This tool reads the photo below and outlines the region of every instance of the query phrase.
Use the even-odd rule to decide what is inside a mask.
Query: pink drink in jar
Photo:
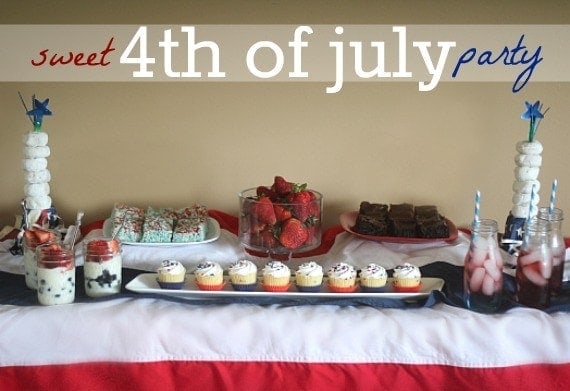
[[[472,236],[469,250],[465,257],[464,270],[464,294],[466,306],[470,309],[480,312],[492,312],[498,309],[501,303],[503,282],[502,267],[503,269],[503,260],[500,251],[497,239],[497,234],[498,226],[496,221],[488,219],[482,219],[472,225]]]
[[[553,258],[550,243],[550,225],[548,221],[537,219],[533,219],[525,225],[525,230],[523,244],[519,252],[515,277],[516,281],[516,296],[518,302],[530,307],[541,308],[547,307],[550,303],[550,281],[552,274],[552,264]]]
[[[565,257],[566,248],[562,231],[563,211],[558,208],[553,208],[552,213],[547,206],[539,209],[537,216],[540,219],[545,220],[550,222],[551,230],[550,241],[552,253],[552,270],[549,287],[551,296],[557,296],[561,294],[562,288],[563,277]]]

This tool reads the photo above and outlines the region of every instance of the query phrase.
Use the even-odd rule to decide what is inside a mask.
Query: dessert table
[[[81,244],[77,246],[76,301],[71,305],[39,306],[34,292],[25,287],[21,257],[9,254],[12,239],[0,241],[0,389],[91,389],[96,390],[219,389],[393,389],[564,389],[570,376],[570,285],[565,283],[563,294],[545,311],[519,306],[512,298],[514,283],[511,270],[505,269],[505,295],[503,305],[497,314],[481,314],[462,308],[462,264],[469,245],[469,234],[461,230],[456,241],[416,244],[382,243],[365,240],[343,231],[340,226],[329,227],[324,233],[321,247],[287,262],[293,270],[302,262],[315,259],[326,268],[336,262],[349,262],[359,268],[374,260],[388,270],[405,261],[421,267],[423,277],[444,278],[444,288],[418,300],[379,297],[359,298],[347,297],[315,300],[295,299],[274,301],[269,298],[220,297],[216,299],[200,300],[128,291],[124,286],[143,272],[154,272],[163,258],[179,259],[189,270],[202,260],[219,261],[224,267],[244,256],[263,266],[267,259],[244,252],[237,239],[237,218],[218,211],[209,211],[221,226],[220,238],[214,242],[193,246],[165,247],[123,246],[123,289],[119,295],[95,299],[87,297],[83,289]],[[102,221],[83,227],[85,237],[101,234]]]

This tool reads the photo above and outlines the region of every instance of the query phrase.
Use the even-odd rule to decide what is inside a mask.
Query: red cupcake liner
[[[356,284],[350,287],[336,287],[329,284],[327,284],[329,291],[336,293],[352,293],[356,291],[358,287]]]
[[[217,291],[222,290],[226,283],[226,281],[225,281],[220,284],[215,285],[207,284],[201,284],[197,282],[199,281],[195,281],[196,285],[200,290],[205,291]]]
[[[414,293],[419,291],[421,287],[421,283],[418,285],[414,287],[400,287],[393,283],[393,287],[394,291],[404,293]]]

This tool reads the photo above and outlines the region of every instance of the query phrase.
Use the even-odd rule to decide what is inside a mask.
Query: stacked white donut
[[[48,133],[32,131],[23,135],[23,140],[24,146],[23,150],[24,154],[23,164],[24,176],[24,189],[26,205],[31,223],[35,222],[39,216],[42,210],[50,208],[53,204],[50,195],[50,187],[49,183],[51,178],[50,172],[47,167],[48,163],[47,159],[50,155],[50,149],[48,145]]]
[[[540,184],[538,178],[542,161],[542,157],[543,145],[537,140],[531,142],[525,141],[519,141],[516,145],[517,154],[514,159],[516,166],[514,171],[515,179],[513,186],[514,195],[512,199],[513,205],[510,213],[517,218],[528,218],[530,209],[531,197],[533,206],[532,211],[533,217],[537,212],[537,206],[539,202],[539,196]],[[534,198],[532,198],[532,193],[533,185],[535,193]]]

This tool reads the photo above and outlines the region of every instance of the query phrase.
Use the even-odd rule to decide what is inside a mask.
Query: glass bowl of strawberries
[[[272,186],[260,186],[242,191],[239,195],[240,214],[239,219],[239,240],[246,248],[267,254],[288,254],[305,252],[320,246],[322,231],[321,225],[322,217],[322,194],[317,191],[308,189],[306,184],[299,184],[287,181],[283,177],[275,176]]]

